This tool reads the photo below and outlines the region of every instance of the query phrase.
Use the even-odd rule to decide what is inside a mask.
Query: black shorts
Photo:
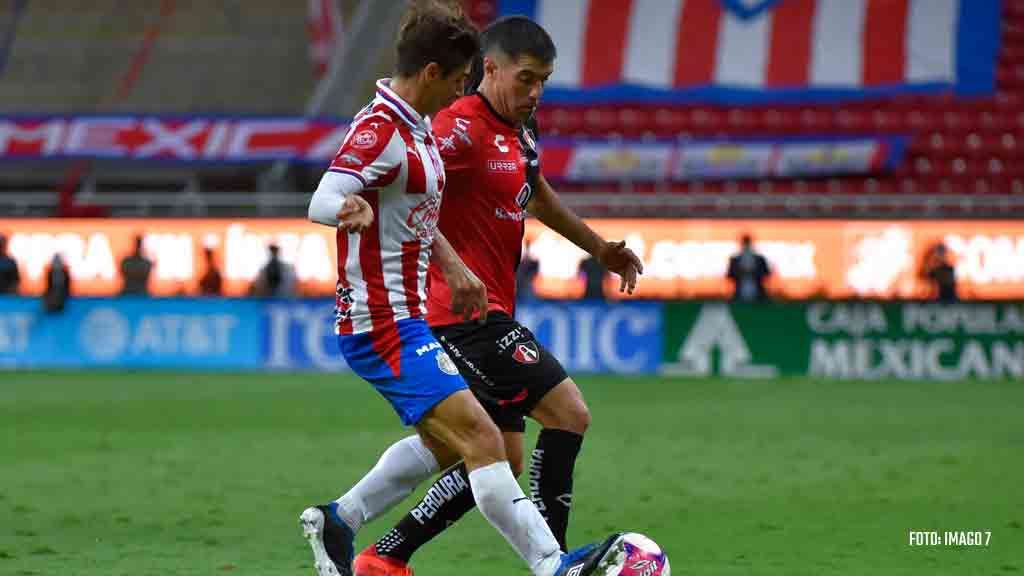
[[[506,431],[521,432],[525,430],[525,418],[547,393],[568,377],[567,373],[558,360],[539,343],[531,331],[503,312],[490,312],[484,325],[472,322],[431,328],[434,335],[444,347],[477,398],[501,430]]]

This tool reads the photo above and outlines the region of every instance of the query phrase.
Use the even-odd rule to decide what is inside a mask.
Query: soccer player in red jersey
[[[563,204],[540,172],[533,115],[545,83],[552,72],[556,49],[544,28],[524,16],[499,19],[482,34],[482,79],[476,92],[462,98],[437,115],[432,126],[444,161],[448,181],[438,227],[462,259],[487,286],[489,313],[484,322],[466,321],[450,305],[452,291],[438,268],[430,267],[427,322],[477,397],[504,434],[507,455],[516,475],[521,471],[525,415],[543,425],[530,467],[531,495],[564,550],[571,503],[574,465],[591,417],[580,390],[555,357],[540,344],[528,329],[515,321],[515,272],[519,262],[527,212],[589,253],[610,270],[621,275],[620,291],[632,293],[643,264],[623,242],[605,241]],[[475,506],[470,486],[465,482],[465,463],[449,468],[404,519],[388,534],[355,558],[355,576],[397,576],[411,573],[406,565],[414,551]],[[455,464],[458,457],[450,453],[440,464]]]
[[[334,502],[305,509],[299,520],[311,547],[318,576],[351,576],[355,532],[364,524],[408,495],[418,483],[439,471],[438,462],[457,454],[466,463],[466,483],[485,518],[505,537],[536,576],[587,576],[608,556],[623,552],[622,536],[615,534],[602,543],[565,554],[535,505],[521,490],[507,461],[502,434],[469,389],[459,371],[427,326],[426,288],[428,265],[438,266],[440,277],[454,286],[445,305],[487,317],[486,289],[468,270],[437,229],[438,211],[446,184],[442,158],[428,117],[461,96],[471,62],[479,48],[477,35],[464,16],[430,0],[420,0],[405,16],[397,45],[398,58],[395,78],[378,81],[375,99],[359,113],[310,202],[309,215],[313,221],[337,228],[339,282],[336,309],[339,347],[349,366],[390,402],[404,425],[416,427],[417,434],[391,446],[366,476]]]

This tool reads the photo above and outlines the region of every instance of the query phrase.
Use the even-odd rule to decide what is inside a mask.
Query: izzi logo
[[[695,321],[678,352],[678,362],[664,365],[663,370],[666,374],[693,376],[707,376],[716,374],[747,378],[771,378],[778,375],[778,368],[774,366],[753,364],[750,349],[726,304],[705,304],[701,308]]]

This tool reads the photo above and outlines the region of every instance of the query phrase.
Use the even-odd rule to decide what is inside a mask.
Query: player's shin
[[[533,452],[529,470],[529,484],[531,497],[550,527],[562,550],[567,550],[566,536],[572,501],[574,468],[583,440],[583,436],[573,432],[549,428],[544,428],[539,435],[536,447]]]
[[[476,506],[469,482],[469,476],[464,462],[448,469],[429,489],[416,506],[398,522],[396,526],[376,543],[375,547],[378,554],[398,559],[407,563],[416,551]]]
[[[438,471],[438,464],[432,453],[423,443],[419,436],[410,436],[395,443],[384,452],[375,466],[353,487],[336,501],[338,505],[338,514],[354,532],[358,532],[363,523],[370,521],[384,513],[406,497],[423,481],[430,477]]]
[[[547,524],[530,499],[525,496],[515,479],[506,460],[472,470],[469,475],[473,493],[478,507],[489,523],[497,529],[514,548],[536,576],[552,576],[558,568],[561,558],[561,551]]]

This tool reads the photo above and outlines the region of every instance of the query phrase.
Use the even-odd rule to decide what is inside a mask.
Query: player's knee
[[[505,450],[502,434],[495,424],[484,414],[484,418],[475,418],[469,425],[464,436],[469,440],[464,457],[468,462],[497,462],[505,459]]]
[[[589,428],[591,423],[592,416],[586,404],[581,402],[575,409],[572,417],[573,421],[573,427],[571,431],[578,433],[576,434],[584,435]]]
[[[587,405],[581,399],[564,406],[558,413],[556,423],[552,427],[573,432],[580,435],[584,435],[590,426],[592,417]]]

